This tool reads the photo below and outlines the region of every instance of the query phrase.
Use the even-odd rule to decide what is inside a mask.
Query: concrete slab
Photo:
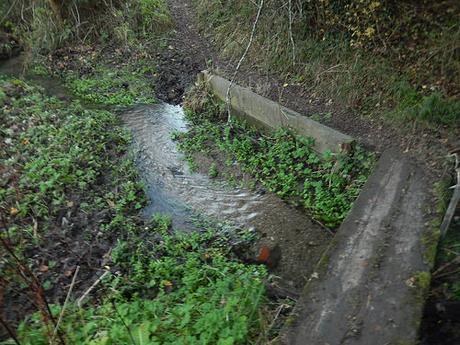
[[[328,150],[332,152],[338,152],[345,148],[345,149],[353,142],[353,138],[340,132],[310,119],[309,118],[255,93],[248,89],[234,84],[231,89],[230,96],[230,103],[233,110],[238,115],[257,122],[269,128],[274,129],[287,127],[293,129],[298,135],[315,138],[315,148],[319,153]],[[203,80],[207,82],[216,96],[225,102],[227,90],[231,82],[217,75],[212,74],[207,71],[203,71],[198,75],[198,80]]]
[[[395,151],[391,150],[383,153],[375,170],[364,187],[347,218],[339,229],[337,235],[314,275],[310,280],[297,304],[291,324],[285,328],[282,337],[282,344],[335,345],[341,344],[352,345],[397,345],[416,344],[418,328],[422,313],[424,294],[429,286],[430,263],[424,260],[425,247],[424,236],[433,231],[424,219],[429,203],[429,189],[421,171],[407,159]]]

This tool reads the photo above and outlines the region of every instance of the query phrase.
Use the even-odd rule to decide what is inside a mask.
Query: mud
[[[191,172],[183,156],[177,149],[176,144],[171,138],[172,132],[187,130],[181,107],[162,103],[151,106],[139,106],[123,114],[123,119],[127,127],[131,129],[139,168],[147,186],[148,196],[151,201],[144,211],[146,216],[156,213],[166,213],[172,216],[173,225],[175,229],[193,230],[193,214],[199,213],[221,222],[226,222],[237,228],[254,230],[260,238],[244,257],[255,259],[263,246],[272,249],[276,248],[278,258],[272,266],[272,273],[282,278],[280,284],[285,287],[300,289],[311,274],[321,255],[333,236],[311,220],[304,212],[288,205],[276,196],[261,189],[256,190],[231,186],[223,180],[210,178],[205,173]]]

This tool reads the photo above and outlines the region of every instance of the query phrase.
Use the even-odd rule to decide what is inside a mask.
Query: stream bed
[[[276,262],[269,269],[275,276],[280,278],[280,285],[299,291],[313,272],[322,254],[332,238],[332,234],[313,221],[304,210],[289,205],[273,194],[261,189],[252,189],[236,187],[219,178],[211,178],[205,174],[190,171],[182,153],[178,151],[176,142],[171,139],[174,132],[187,130],[182,107],[161,102],[151,105],[137,105],[130,108],[120,108],[116,109],[126,128],[131,131],[133,138],[133,149],[140,174],[145,184],[149,202],[143,211],[143,215],[148,218],[158,213],[170,216],[175,229],[181,231],[195,231],[200,228],[196,223],[197,217],[207,219],[224,225],[226,229],[238,229],[251,230],[257,234],[255,243],[242,256],[254,262],[262,247],[276,248],[277,254]],[[26,78],[41,86],[48,95],[67,101],[73,98],[59,79],[49,77],[23,74],[23,55],[1,62],[0,73],[7,75]],[[84,102],[89,109],[102,107]]]
[[[255,190],[231,186],[223,180],[211,178],[206,175],[190,171],[188,164],[172,139],[172,133],[187,130],[182,107],[160,102],[153,105],[140,105],[122,113],[123,123],[132,131],[137,164],[146,185],[150,203],[144,210],[146,217],[157,213],[170,214],[175,229],[194,230],[193,215],[197,213],[218,221],[228,223],[238,228],[254,230],[259,234],[259,239],[255,244],[253,250],[255,254],[263,246],[279,248],[280,256],[272,272],[281,277],[284,285],[301,288],[313,271],[320,257],[332,236],[324,229],[312,221],[305,212],[289,205],[273,194],[260,190]]]

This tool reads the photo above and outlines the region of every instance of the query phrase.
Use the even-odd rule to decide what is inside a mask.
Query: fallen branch
[[[455,190],[454,191],[446,212],[442,222],[440,230],[442,239],[444,237],[448,230],[456,209],[458,203],[460,199],[460,170],[458,153],[453,153],[452,156],[454,156],[456,161],[455,166],[457,181],[456,185],[455,185],[450,188]]]
[[[453,265],[460,264],[460,256],[458,256],[451,261],[445,264],[440,267],[432,274],[433,278],[437,278],[440,274],[443,271],[447,268]]]
[[[226,102],[228,118],[227,122],[229,123],[231,122],[230,99],[230,91],[241,65],[245,58],[252,44],[254,38],[255,32],[260,15],[264,4],[264,0],[260,0],[260,4],[258,6],[258,10],[253,26],[249,41],[247,46],[237,65],[233,75],[230,81],[230,83],[227,89],[226,96]]]
[[[87,296],[99,283],[110,271],[107,270],[91,285],[77,301],[77,305],[80,309],[82,305],[84,300]]]
[[[66,309],[68,301],[72,291],[75,284],[75,281],[79,271],[80,267],[81,266],[77,266],[68,291],[66,298],[55,327],[54,330],[53,334],[50,341],[51,345],[54,341],[54,339],[58,331],[58,329],[62,320],[62,318]]]

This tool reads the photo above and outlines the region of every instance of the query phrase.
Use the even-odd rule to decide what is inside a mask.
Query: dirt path
[[[211,61],[217,61],[217,57],[213,53],[210,47],[200,35],[193,21],[194,12],[190,1],[172,0],[168,1],[171,13],[176,25],[172,39],[169,42],[168,48],[158,54],[159,61],[158,66],[158,76],[155,82],[156,88],[156,94],[159,99],[171,104],[180,104],[185,91],[196,79],[197,73],[208,67],[207,63]]]

